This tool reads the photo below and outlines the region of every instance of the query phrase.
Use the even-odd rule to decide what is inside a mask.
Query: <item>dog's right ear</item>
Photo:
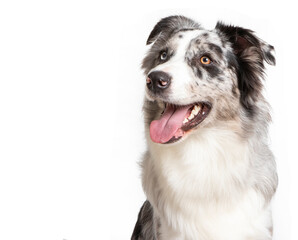
[[[171,16],[161,19],[155,26],[151,32],[148,38],[146,43],[147,45],[152,43],[162,34],[165,39],[167,39],[173,32],[178,31],[185,29],[199,29],[200,25],[191,19],[187,18],[183,16],[175,15],[177,16]]]

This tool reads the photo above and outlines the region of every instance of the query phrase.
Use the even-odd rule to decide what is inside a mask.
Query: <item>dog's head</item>
[[[147,42],[151,47],[144,59],[142,64],[146,77],[146,99],[145,109],[150,127],[150,136],[153,141],[159,143],[170,143],[175,142],[184,137],[192,130],[201,128],[217,120],[227,121],[234,118],[240,111],[244,111],[248,117],[253,118],[256,110],[254,105],[261,97],[264,62],[274,65],[275,61],[273,54],[274,48],[255,36],[251,30],[239,27],[229,26],[219,22],[213,31],[205,30],[197,23],[192,20],[182,16],[171,16],[160,20],[150,34]]]

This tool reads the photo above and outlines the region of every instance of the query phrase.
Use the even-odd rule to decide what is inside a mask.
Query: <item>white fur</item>
[[[265,207],[265,201],[262,195],[249,186],[248,175],[249,164],[248,153],[248,143],[231,131],[224,128],[205,128],[187,137],[185,141],[178,144],[162,145],[153,143],[148,139],[151,156],[144,160],[143,185],[149,200],[161,219],[161,240],[191,239],[202,240],[261,240],[272,239],[268,229],[271,225],[271,218],[270,207]]]
[[[142,164],[142,174],[143,187],[148,198],[146,211],[142,210],[141,218],[137,230],[144,226],[143,237],[134,239],[151,239],[154,235],[159,240],[270,240],[272,236],[272,228],[270,202],[277,186],[277,178],[273,156],[267,144],[267,127],[270,117],[267,103],[261,94],[255,96],[259,99],[253,99],[255,110],[254,116],[249,116],[241,104],[236,68],[229,66],[230,57],[233,53],[231,42],[221,43],[226,40],[215,31],[209,31],[199,29],[187,31],[181,31],[166,41],[160,41],[153,49],[144,60],[143,65],[147,74],[153,71],[162,71],[168,73],[171,77],[171,85],[161,94],[152,94],[151,90],[146,90],[147,99],[144,104],[145,122],[148,150],[144,156]],[[158,144],[151,141],[149,134],[149,126],[151,121],[159,118],[166,102],[177,105],[184,105],[200,102],[208,102],[212,104],[212,108],[207,117],[198,126],[187,132],[178,142],[169,144]],[[221,74],[212,76],[206,69],[197,64],[197,58],[208,54],[208,50],[216,66],[221,68]],[[244,50],[241,56],[254,67],[251,71],[260,70],[255,66],[263,57],[254,47]],[[155,60],[161,50],[166,48],[169,54],[173,53],[168,60],[157,65],[152,64],[151,58]],[[261,50],[266,52],[268,60],[274,62],[274,57],[267,53],[274,48],[261,41]],[[222,56],[210,53],[209,43],[220,46]],[[134,236],[139,237],[138,231]],[[200,69],[200,75],[196,70]]]

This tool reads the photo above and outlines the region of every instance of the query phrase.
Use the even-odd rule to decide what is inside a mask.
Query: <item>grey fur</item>
[[[270,107],[262,95],[262,81],[265,61],[270,64],[275,64],[275,59],[272,53],[273,47],[256,37],[252,31],[219,23],[213,31],[204,30],[200,35],[191,40],[185,54],[185,61],[193,72],[196,79],[186,87],[189,91],[189,99],[202,99],[207,100],[214,106],[210,115],[201,124],[200,128],[209,128],[215,126],[226,126],[226,122],[232,122],[241,128],[230,129],[238,134],[243,141],[247,142],[249,149],[248,155],[250,166],[249,170],[246,174],[246,181],[238,183],[236,178],[234,184],[240,189],[246,189],[252,187],[266,199],[268,205],[276,190],[278,181],[274,157],[268,146],[268,124],[271,120],[269,111]],[[131,239],[140,240],[159,239],[160,217],[168,206],[161,200],[163,193],[159,186],[158,176],[152,164],[152,158],[149,149],[144,156],[142,164],[143,178],[143,185],[145,192],[150,193],[140,212],[134,232]],[[199,24],[182,16],[172,16],[161,20],[155,27],[148,38],[147,44],[153,43],[143,62],[142,67],[146,75],[155,67],[161,64],[159,57],[160,51],[166,49],[171,52],[171,56],[175,56],[175,39],[182,39],[184,30],[191,31],[197,29],[203,30]],[[161,96],[151,96],[155,101],[145,99],[143,108],[144,112],[146,135],[149,142],[148,132],[151,121],[159,117],[164,108],[164,102],[168,101],[175,92],[170,92]],[[202,66],[199,62],[200,56],[208,53],[215,63],[213,68]],[[214,201],[218,197],[214,192]],[[187,99],[180,99],[181,103]],[[269,225],[268,230],[273,227]]]
[[[151,205],[148,200],[146,201],[145,201],[140,211],[137,222],[132,235],[131,240],[146,240],[150,239],[153,240],[157,240],[158,232],[158,226],[157,228],[158,222],[153,220],[153,209]]]

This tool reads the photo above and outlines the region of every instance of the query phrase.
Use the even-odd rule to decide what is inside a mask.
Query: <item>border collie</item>
[[[142,182],[147,198],[140,211],[131,239],[145,240],[272,240],[272,223],[270,202],[276,190],[278,179],[273,155],[268,146],[268,124],[270,120],[269,105],[263,97],[262,92],[265,63],[275,65],[274,48],[259,38],[251,30],[218,22],[213,30],[206,30],[194,21],[183,16],[171,16],[162,19],[155,25],[147,41],[147,45],[151,45],[142,63],[146,78],[146,96],[144,102],[144,113],[147,147],[141,164],[142,170]]]

